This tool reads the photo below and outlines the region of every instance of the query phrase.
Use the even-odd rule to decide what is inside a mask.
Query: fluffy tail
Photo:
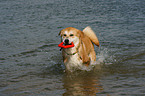
[[[91,27],[87,26],[83,31],[84,34],[89,37],[92,42],[97,46],[100,47],[98,38],[97,37],[93,30],[92,31]]]

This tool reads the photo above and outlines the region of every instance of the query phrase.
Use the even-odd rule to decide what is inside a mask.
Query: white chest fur
[[[70,50],[66,49],[64,50],[66,54],[65,54],[67,58],[67,61],[65,63],[66,69],[71,71],[72,69],[72,71],[76,69],[79,69],[83,66],[82,61],[80,58],[80,57],[77,51],[75,48],[71,48],[73,49],[68,49]],[[75,53],[76,51],[77,53]],[[74,53],[74,54],[73,55],[73,53]]]

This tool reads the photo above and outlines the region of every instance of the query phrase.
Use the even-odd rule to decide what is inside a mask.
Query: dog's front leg
[[[65,54],[64,51],[62,51],[63,61],[65,64],[68,60],[68,59]]]
[[[90,63],[90,58],[84,49],[85,48],[80,48],[80,55],[82,59],[84,65],[85,64],[87,67]]]

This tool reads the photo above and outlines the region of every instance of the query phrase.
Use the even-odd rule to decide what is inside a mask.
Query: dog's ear
[[[64,31],[64,29],[62,29],[59,33],[58,35],[61,36]]]
[[[79,36],[81,40],[83,39],[84,35],[85,34],[81,31],[79,31]]]
[[[58,35],[60,36],[62,32],[62,30],[61,30]]]

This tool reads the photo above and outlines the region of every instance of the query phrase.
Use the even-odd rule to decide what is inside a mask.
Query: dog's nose
[[[67,39],[65,39],[65,44],[69,44],[69,40]]]

